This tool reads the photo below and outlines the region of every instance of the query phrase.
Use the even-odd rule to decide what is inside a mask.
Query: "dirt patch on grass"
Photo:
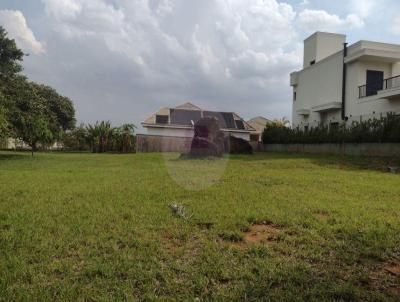
[[[240,250],[244,250],[251,246],[269,244],[275,243],[281,239],[285,235],[285,231],[282,226],[268,222],[261,223],[255,223],[241,230],[240,239],[242,240],[230,240],[229,246],[233,247]]]
[[[165,234],[162,238],[161,242],[162,248],[171,253],[175,253],[182,245],[182,242],[179,240],[168,234]]]
[[[370,279],[374,287],[379,289],[381,291],[386,291],[389,295],[397,298],[400,297],[400,259],[393,259],[386,262],[377,266],[374,271],[370,274]]]
[[[281,227],[273,224],[255,224],[251,226],[250,226],[248,231],[244,233],[244,242],[248,244],[258,244],[266,242],[273,242],[277,241],[278,238],[282,231]]]
[[[327,221],[329,218],[329,214],[327,212],[323,211],[318,211],[315,215],[316,218],[321,221]]]

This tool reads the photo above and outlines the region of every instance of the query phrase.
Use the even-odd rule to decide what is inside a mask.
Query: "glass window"
[[[156,115],[156,124],[168,124],[168,115]]]

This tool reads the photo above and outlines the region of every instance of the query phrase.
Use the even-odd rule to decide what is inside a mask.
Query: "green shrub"
[[[322,126],[311,128],[307,130],[301,130],[297,128],[293,129],[274,123],[268,124],[264,130],[262,138],[264,144],[294,144],[298,143],[303,144],[328,143],[400,143],[400,116],[390,113],[386,117],[376,118],[363,121],[356,121],[347,126],[343,123],[337,127]]]

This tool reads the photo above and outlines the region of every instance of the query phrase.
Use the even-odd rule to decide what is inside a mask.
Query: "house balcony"
[[[359,97],[360,99],[372,96],[375,96],[380,99],[390,99],[388,100],[400,98],[400,76],[396,76],[384,80],[379,82],[366,85],[359,86]]]
[[[340,102],[328,102],[330,103],[326,103],[314,106],[310,109],[315,112],[321,112],[336,111],[341,109],[342,107],[342,103]]]

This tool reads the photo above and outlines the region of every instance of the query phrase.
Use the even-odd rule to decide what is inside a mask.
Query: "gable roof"
[[[268,123],[272,121],[266,118],[261,116],[257,116],[247,121],[247,123],[259,132],[261,131],[262,132]]]
[[[188,102],[173,108],[162,108],[145,120],[142,124],[145,127],[166,127],[171,128],[192,127],[199,120],[204,117],[213,117],[217,119],[221,129],[225,129],[235,131],[257,131],[239,116],[232,112],[220,112],[203,110],[189,102]],[[162,120],[160,116],[164,116]],[[166,120],[165,116],[169,116]]]
[[[187,102],[183,104],[176,107],[175,108],[175,109],[192,110],[200,110],[202,109],[197,106],[196,106],[190,102]]]

